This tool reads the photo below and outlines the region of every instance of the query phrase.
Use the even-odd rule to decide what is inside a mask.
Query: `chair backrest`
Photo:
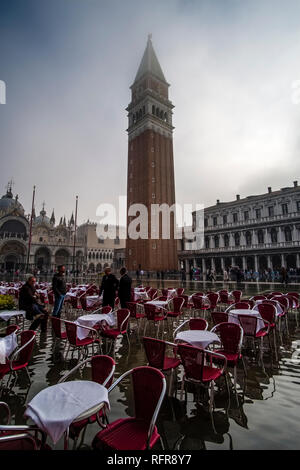
[[[238,317],[240,324],[243,329],[244,333],[245,336],[256,337],[257,317],[253,315],[238,315]]]
[[[132,380],[135,409],[135,417],[140,420],[150,424],[159,402],[163,397],[165,390],[165,384],[166,384],[164,376],[158,369],[147,366],[138,367],[132,370]]]
[[[113,381],[113,373],[115,369],[115,363],[114,359],[109,356],[105,355],[96,355],[91,358],[92,376],[93,381],[103,385],[111,373],[111,377],[105,385],[106,388],[109,388]]]
[[[168,299],[167,296],[161,296],[157,298],[156,299],[156,300],[165,301],[169,300]]]
[[[243,330],[240,325],[234,323],[225,323],[220,323],[212,330],[220,337],[223,348],[226,353],[235,354],[240,352],[243,335]]]
[[[157,293],[157,289],[151,288],[150,288],[147,293],[148,293],[149,298],[152,300],[156,297]]]
[[[166,343],[162,340],[147,337],[143,337],[143,343],[149,366],[159,369],[163,369],[164,365],[165,352],[166,348]]]
[[[288,296],[292,296],[297,298],[299,301],[300,294],[297,292],[288,292],[287,294]]]
[[[182,294],[180,297],[184,299],[183,308],[186,308],[188,304],[188,295]]]
[[[189,321],[189,326],[190,330],[207,330],[208,324],[206,320],[202,318],[191,318]]]
[[[168,289],[162,289],[162,296],[168,297]]]
[[[202,309],[204,305],[204,298],[200,296],[194,295],[193,294],[192,301],[195,309]]]
[[[126,306],[129,310],[130,312],[130,317],[132,318],[136,318],[137,310],[137,304],[134,302],[128,302],[127,301]]]
[[[107,314],[111,312],[112,310],[111,306],[105,306],[101,308],[101,313],[103,314]]]
[[[87,300],[85,295],[84,295],[80,297],[79,300],[83,310],[87,310]]]
[[[211,312],[211,316],[213,321],[213,324],[216,325],[220,323],[228,322],[228,313],[224,312],[214,311],[216,312]]]
[[[10,433],[9,431],[5,434],[0,432],[0,451],[17,451],[38,450],[37,444],[34,438],[30,435],[25,433],[26,432],[19,431],[18,434],[13,429]]]
[[[205,355],[204,350],[185,344],[179,343],[177,347],[177,351],[182,363],[184,369],[185,375],[187,379],[191,379],[199,381],[202,381],[203,377],[203,371]]]
[[[228,291],[222,290],[218,292],[220,301],[220,303],[227,303],[229,298],[229,296]]]
[[[35,342],[36,332],[31,330],[24,330],[26,331],[22,331],[19,335],[21,342],[21,349],[24,345],[25,346],[20,352],[16,361],[19,365],[23,365],[28,364],[32,354]]]
[[[219,298],[219,294],[214,292],[210,292],[206,294],[206,295],[210,302],[210,308],[212,309],[216,308],[216,306],[218,302]]]
[[[56,337],[61,339],[62,337],[62,331],[61,327],[62,325],[62,321],[61,319],[57,317],[51,316],[50,318],[51,320],[52,328]]]
[[[281,296],[284,295],[282,293],[277,291],[276,293],[276,291],[274,292],[269,293],[273,296],[279,296],[277,295]]]
[[[182,296],[182,294],[183,294],[185,289],[183,288],[177,288],[177,296]]]
[[[71,345],[77,345],[77,324],[73,322],[67,321],[65,321],[64,320],[67,337],[68,340]]]
[[[284,296],[288,299],[289,303],[289,308],[291,309],[295,308],[299,308],[299,301],[297,297],[293,295],[288,294]]]
[[[180,313],[182,308],[184,304],[184,299],[181,297],[175,297],[172,299],[173,305],[173,311],[176,313]]]
[[[82,308],[80,307],[78,301],[79,303],[79,297],[75,296],[71,296],[70,298],[70,302],[72,306],[72,308],[79,309],[77,308]]]
[[[250,298],[252,299],[249,300],[255,300],[253,301],[260,300],[265,300],[266,298],[266,296],[262,295],[256,295]]]
[[[145,303],[147,304],[144,304],[144,309],[147,320],[154,320],[156,313],[156,309],[155,305],[149,304]]]
[[[272,300],[276,300],[281,306],[285,313],[288,310],[289,306],[289,300],[284,296],[274,296]]]
[[[257,308],[262,318],[270,323],[275,323],[276,309],[277,308],[273,305],[268,303],[261,303],[257,305]]]
[[[118,330],[122,333],[126,332],[127,330],[130,313],[129,309],[123,308],[124,309],[119,309],[117,312],[117,320]]]
[[[233,303],[230,307],[230,311],[232,309],[250,309],[250,306],[248,302],[238,302],[234,304]]]
[[[235,290],[231,292],[231,294],[234,298],[235,303],[236,302],[240,302],[242,295],[242,291],[238,290]]]
[[[20,328],[18,325],[14,324],[7,326],[5,335],[7,336],[21,329]]]

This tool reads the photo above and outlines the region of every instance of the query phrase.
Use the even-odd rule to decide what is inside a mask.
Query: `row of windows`
[[[166,122],[168,122],[168,117],[167,113],[162,110],[161,110],[153,105],[152,108],[152,114],[161,119],[165,121]]]
[[[89,253],[88,258],[91,259],[111,259],[113,258],[113,254],[111,253],[93,253]]]
[[[214,247],[219,249],[220,243],[220,235],[216,235],[213,237],[205,237],[205,248],[211,248],[210,243],[212,238],[214,242]],[[285,241],[288,242],[292,241],[292,232],[290,227],[284,227],[284,233]],[[263,230],[258,230],[257,235],[257,244],[265,244],[265,234]],[[278,243],[278,231],[276,228],[272,228],[270,233],[271,237],[271,243]],[[250,246],[254,243],[253,238],[253,234],[250,232],[246,232],[245,235],[246,246]],[[234,246],[240,246],[241,237],[239,232],[234,234]],[[224,246],[229,247],[230,238],[228,234],[224,234]]]
[[[286,202],[285,204],[281,204],[281,215],[285,215],[289,213],[288,209],[288,205]],[[260,219],[262,218],[262,209],[255,209],[254,214],[255,218],[259,220]],[[275,214],[274,210],[274,206],[270,206],[266,209],[268,209],[268,216],[272,218]],[[232,214],[232,222],[237,223],[239,220],[239,215],[237,212]],[[245,221],[249,220],[250,216],[249,212],[248,210],[243,212],[243,220]],[[226,216],[225,214],[222,218],[223,225],[225,225],[229,222],[227,214]],[[213,226],[217,226],[218,224],[218,217],[214,215],[212,222],[213,220]],[[204,226],[207,227],[208,225],[208,218],[204,218]],[[297,201],[297,211],[300,212],[300,201]]]
[[[119,245],[120,244],[120,240],[118,236],[117,236],[115,240],[114,238],[114,243],[115,245]],[[105,240],[102,238],[98,238],[98,243],[100,244],[104,244]]]

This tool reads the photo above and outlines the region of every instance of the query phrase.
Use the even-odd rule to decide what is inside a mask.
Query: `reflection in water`
[[[292,313],[289,318],[289,336],[283,331],[282,342],[277,341],[277,358],[274,349],[270,351],[266,340],[263,360],[263,364],[258,364],[250,350],[244,351],[247,373],[245,377],[242,364],[239,364],[237,376],[237,392],[232,387],[229,398],[222,378],[216,385],[215,397],[215,408],[213,412],[214,430],[207,406],[207,396],[199,394],[199,404],[194,401],[194,390],[188,389],[187,402],[179,400],[180,394],[165,398],[158,418],[157,425],[166,449],[249,449],[259,445],[263,448],[268,448],[269,444],[265,437],[271,432],[277,448],[299,448],[298,437],[298,424],[300,417],[300,400],[298,391],[300,380],[300,360],[293,360],[292,356],[295,351],[294,342],[300,339],[300,333],[296,323],[296,316]],[[37,340],[29,369],[32,383],[30,384],[25,373],[21,372],[12,391],[4,391],[1,399],[9,403],[12,413],[12,422],[18,424],[25,423],[24,414],[26,404],[43,388],[56,384],[63,375],[77,364],[77,354],[65,360],[63,355],[64,344],[57,341],[55,347],[49,323],[47,334],[37,332]],[[136,323],[131,323],[130,328],[130,348],[125,337],[117,340],[115,354],[116,366],[115,379],[131,368],[147,364],[141,339],[143,328],[140,329],[140,337],[137,333]],[[111,411],[109,417],[110,421],[122,417],[135,414],[130,379],[126,379],[110,395]],[[91,380],[91,367],[87,366],[76,371],[71,379]],[[97,424],[88,425],[84,442],[89,445],[99,429]],[[197,291],[217,288],[208,283],[204,287],[195,282],[188,284],[191,290]],[[250,284],[245,294],[251,296],[258,292],[257,284]],[[182,371],[179,367],[177,389],[181,389]],[[60,450],[64,446],[61,441],[53,447]],[[173,341],[171,330],[164,338]],[[263,286],[267,291],[272,286]],[[278,432],[279,421],[282,432]],[[164,281],[166,288],[171,285]],[[233,371],[229,369],[231,376]]]

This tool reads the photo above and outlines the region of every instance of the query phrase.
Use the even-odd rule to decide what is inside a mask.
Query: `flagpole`
[[[75,253],[76,237],[77,223],[77,219],[78,201],[78,196],[76,196],[76,200],[75,215],[75,222],[74,233],[73,250],[73,265],[72,269],[73,273],[73,278],[74,280],[74,276],[75,258]]]
[[[35,191],[36,187],[34,185],[33,189],[32,206],[30,222],[29,234],[28,247],[27,257],[26,268],[26,273],[28,272],[29,262],[30,253],[32,237],[32,231],[33,217],[34,207],[35,195]]]

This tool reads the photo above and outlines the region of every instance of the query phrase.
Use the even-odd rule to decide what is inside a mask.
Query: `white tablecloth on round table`
[[[146,292],[145,288],[136,288],[138,287],[134,288],[134,292],[138,292],[136,293],[142,292]]]
[[[50,436],[54,444],[59,440],[72,422],[83,413],[99,405],[100,410],[104,403],[109,407],[108,393],[105,387],[95,382],[89,381],[72,381],[49,386],[40,392],[28,403],[25,415],[33,420],[36,425]]]
[[[90,314],[81,316],[74,322],[78,325],[84,326],[92,328],[97,324],[98,324],[102,321],[104,321],[110,326],[114,326],[116,323],[116,317],[115,313],[111,312],[108,314]],[[89,334],[89,330],[88,330],[84,328],[78,328],[77,331],[77,337],[81,340],[86,338]]]
[[[0,364],[5,364],[7,359],[17,347],[18,346],[17,337],[15,332],[13,332],[13,333],[3,338],[0,338]]]
[[[276,317],[283,313],[283,310],[279,302],[276,301],[275,310],[276,308]],[[263,300],[257,300],[252,310],[259,312],[258,311],[258,305],[264,302]]]
[[[101,299],[98,295],[94,295],[92,296],[88,296],[86,297],[87,307],[89,307],[99,304],[100,306],[101,300]]]
[[[139,292],[134,292],[134,301],[143,300],[149,300],[149,297],[146,291],[141,291]]]
[[[262,329],[265,328],[265,324],[261,316],[258,311],[247,309],[234,309],[229,312],[228,313],[228,322],[235,323],[241,325],[238,318],[239,315],[245,315],[254,316],[258,319],[256,327],[256,333]]]
[[[0,311],[0,319],[7,321],[11,318],[15,316],[21,316],[25,317],[26,313],[25,311],[21,310],[7,310],[5,311]]]
[[[188,343],[194,346],[204,349],[210,344],[214,342],[220,343],[220,339],[219,338],[216,334],[209,331],[203,330],[188,330],[180,332],[176,335],[175,341],[183,341]]]

